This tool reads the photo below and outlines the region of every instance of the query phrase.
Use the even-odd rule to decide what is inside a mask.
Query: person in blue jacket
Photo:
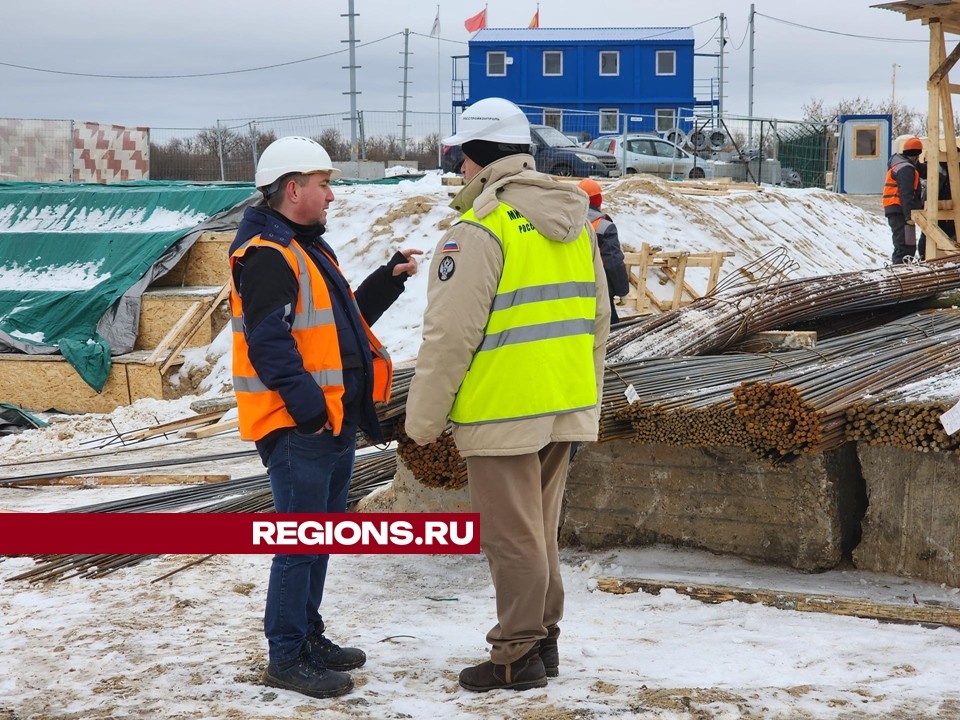
[[[340,270],[334,250],[324,238],[327,208],[334,198],[329,182],[339,176],[323,146],[306,137],[283,137],[268,146],[257,163],[256,184],[265,197],[261,205],[246,210],[230,251],[232,288],[234,387],[237,397],[241,437],[254,441],[269,474],[275,508],[278,513],[345,513],[359,429],[375,442],[384,441],[373,402],[389,392],[389,357],[369,328],[402,293],[407,277],[417,271],[416,249],[399,250],[386,265],[378,267],[354,292]],[[367,657],[361,649],[339,646],[325,636],[326,626],[320,613],[329,555],[277,554],[272,561],[263,626],[269,648],[269,661],[262,679],[265,684],[317,697],[334,697],[350,691],[354,683],[346,671],[363,665]]]

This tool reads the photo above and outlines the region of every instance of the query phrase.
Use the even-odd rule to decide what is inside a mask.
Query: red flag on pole
[[[486,7],[477,14],[467,19],[463,24],[468,32],[473,32],[487,27],[487,9]]]
[[[528,28],[533,29],[539,28],[539,6],[528,26]]]

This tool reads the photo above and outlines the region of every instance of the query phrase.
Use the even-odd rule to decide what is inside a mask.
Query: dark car
[[[536,125],[531,127],[532,150],[538,171],[553,175],[572,177],[618,177],[621,173],[616,157],[610,153],[579,146],[573,140],[554,128],[547,126]],[[463,152],[461,146],[443,146],[441,156],[441,171],[459,173],[463,162]]]
[[[616,157],[610,153],[594,149],[581,147],[571,139],[555,128],[542,125],[533,125],[530,130],[533,143],[533,153],[538,171],[553,175],[571,177],[619,177],[621,173]]]
[[[442,147],[441,158],[441,171],[444,173],[460,173],[464,157],[461,146],[445,146]]]

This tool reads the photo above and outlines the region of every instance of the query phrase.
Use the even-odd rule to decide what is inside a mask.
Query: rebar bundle
[[[870,352],[820,367],[805,369],[789,380],[775,383],[749,383],[737,387],[734,391],[738,415],[744,419],[747,429],[764,455],[777,460],[802,453],[820,452],[838,447],[846,441],[848,411],[863,398],[939,372],[946,368],[960,368],[957,358],[960,350],[960,333],[954,332],[941,340],[916,341],[906,346],[883,352]]]
[[[404,433],[398,440],[398,454],[405,467],[407,467],[418,481],[429,487],[457,489],[467,484],[467,471],[465,461],[460,454],[453,439],[451,429],[448,427],[437,440],[425,446],[419,446]]]
[[[960,433],[949,436],[940,421],[941,415],[955,405],[960,396],[960,383],[955,370],[948,370],[922,381],[861,400],[847,409],[847,440],[914,451],[960,454]]]
[[[608,367],[601,417],[601,441],[628,437],[636,442],[688,446],[723,445],[741,447],[771,459],[838,446],[844,441],[847,406],[871,392],[943,370],[944,358],[950,358],[952,344],[960,335],[960,312],[953,310],[923,311],[887,324],[824,341],[816,348],[764,354],[703,356],[636,361]],[[629,405],[622,391],[631,384],[637,400]]]
[[[944,258],[916,265],[897,265],[874,270],[795,280],[781,280],[772,272],[759,284],[746,287],[718,287],[714,292],[697,300],[689,306],[654,317],[619,334],[608,343],[607,356],[614,363],[642,358],[697,355],[722,350],[740,339],[764,330],[787,327],[819,317],[857,312],[906,302],[934,295],[945,290],[960,287],[960,264],[955,259]]]
[[[272,512],[274,508],[268,476],[264,474],[196,487],[185,488],[117,501],[74,508],[63,512],[169,512],[248,513]],[[98,578],[140,563],[158,555],[126,554],[69,554],[42,557],[35,568],[8,579],[37,582],[62,579],[71,577]],[[348,503],[353,503],[369,494],[372,490],[388,483],[393,479],[396,469],[396,454],[392,449],[361,454],[357,456],[348,496]]]

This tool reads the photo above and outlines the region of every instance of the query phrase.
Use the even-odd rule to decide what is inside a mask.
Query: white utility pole
[[[407,120],[408,81],[409,63],[409,38],[410,32],[408,28],[404,28],[404,49],[403,53],[404,59],[403,68],[403,81],[402,79],[403,92],[401,96],[402,100],[401,123],[401,159],[406,159],[407,129],[408,125]]]
[[[748,147],[752,147],[752,139],[753,133],[752,120],[754,113],[754,53],[755,47],[754,43],[755,35],[755,8],[753,3],[751,3],[748,24],[749,22],[749,49],[748,72],[748,117],[750,118],[748,126]]]
[[[725,38],[725,15],[720,13],[719,18],[720,22],[719,41],[720,46],[719,59],[719,93],[717,110],[718,114],[718,118],[722,120],[723,114],[724,80],[724,47],[726,43]]]

